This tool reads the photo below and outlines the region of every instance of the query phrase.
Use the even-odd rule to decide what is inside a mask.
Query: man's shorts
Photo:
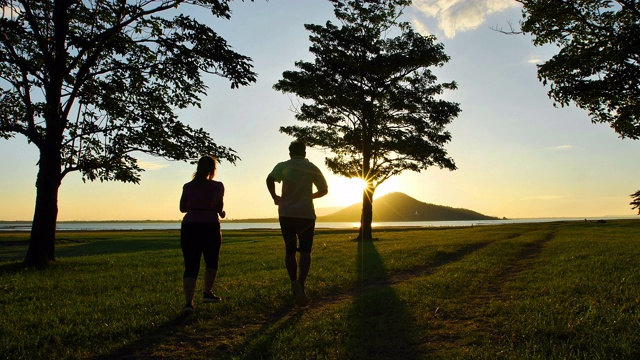
[[[311,219],[287,217],[280,217],[279,219],[281,230],[285,242],[286,254],[294,254],[297,250],[303,253],[311,253],[315,227],[315,219]]]

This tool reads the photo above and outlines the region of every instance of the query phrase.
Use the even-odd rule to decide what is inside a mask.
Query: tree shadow
[[[66,240],[61,241],[57,238],[55,254],[56,258],[66,258],[86,256],[121,254],[152,251],[180,249],[179,240],[171,239],[114,240],[93,238],[85,240],[76,240],[72,241]],[[25,258],[28,247],[28,240],[20,242],[0,242],[0,262],[8,262],[21,260]]]
[[[420,358],[418,331],[409,312],[391,285],[389,276],[374,241],[359,241],[357,256],[358,256],[357,273],[362,282],[362,289],[358,291],[354,299],[347,321],[350,337],[347,344],[348,358],[353,359],[416,359]]]
[[[18,261],[14,262],[8,262],[0,265],[0,275],[3,274],[14,274],[22,271],[28,268],[21,262],[16,262]]]
[[[165,239],[156,240],[148,239],[143,240],[133,240],[129,241],[115,240],[104,240],[85,242],[70,246],[59,246],[56,250],[56,257],[62,258],[69,257],[104,255],[119,254],[126,254],[140,252],[167,250],[174,250],[180,248],[179,242],[173,239],[169,240]]]

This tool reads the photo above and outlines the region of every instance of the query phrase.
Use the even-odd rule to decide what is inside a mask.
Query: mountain
[[[421,202],[401,192],[393,192],[373,200],[373,222],[424,221],[478,220],[497,220],[498,218],[485,215],[479,213],[471,210],[459,208],[455,208]],[[318,217],[317,221],[322,222],[356,222],[360,221],[361,211],[361,203],[357,203],[332,214]]]

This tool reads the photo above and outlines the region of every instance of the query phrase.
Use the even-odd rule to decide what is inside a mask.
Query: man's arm
[[[314,193],[312,194],[312,198],[314,199],[322,197],[328,194],[328,189],[326,188],[324,189],[320,189]]]
[[[275,185],[275,179],[271,176],[269,175],[266,180],[266,184],[270,194],[273,200],[275,205],[279,205],[279,204],[281,197],[276,194]]]
[[[326,180],[322,174],[319,169],[315,168],[317,172],[313,182],[317,190],[316,192],[312,194],[312,199],[314,199],[322,197],[328,194],[328,186]]]

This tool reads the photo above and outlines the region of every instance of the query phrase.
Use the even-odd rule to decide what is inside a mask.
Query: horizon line
[[[639,215],[621,215],[580,216],[554,216],[532,217],[514,217],[512,218],[508,217],[498,218],[494,221],[505,220],[518,220],[541,219],[582,219],[605,218],[634,218]],[[145,219],[111,220],[99,219],[94,220],[58,220],[57,223],[82,222],[181,222],[181,219]],[[220,222],[253,221],[257,221],[272,220],[277,221],[278,217],[267,217],[263,218],[248,218],[226,219],[221,219]],[[31,223],[33,220],[0,220],[0,223],[14,223],[18,222],[23,223]],[[411,219],[406,221],[391,221],[394,222],[413,222]],[[457,221],[455,220],[438,220],[441,221]],[[428,222],[430,220],[424,220],[424,222]],[[330,222],[337,222],[335,221],[327,221]],[[347,222],[354,222],[352,221],[344,221]],[[379,222],[386,222],[384,221],[376,221]]]

